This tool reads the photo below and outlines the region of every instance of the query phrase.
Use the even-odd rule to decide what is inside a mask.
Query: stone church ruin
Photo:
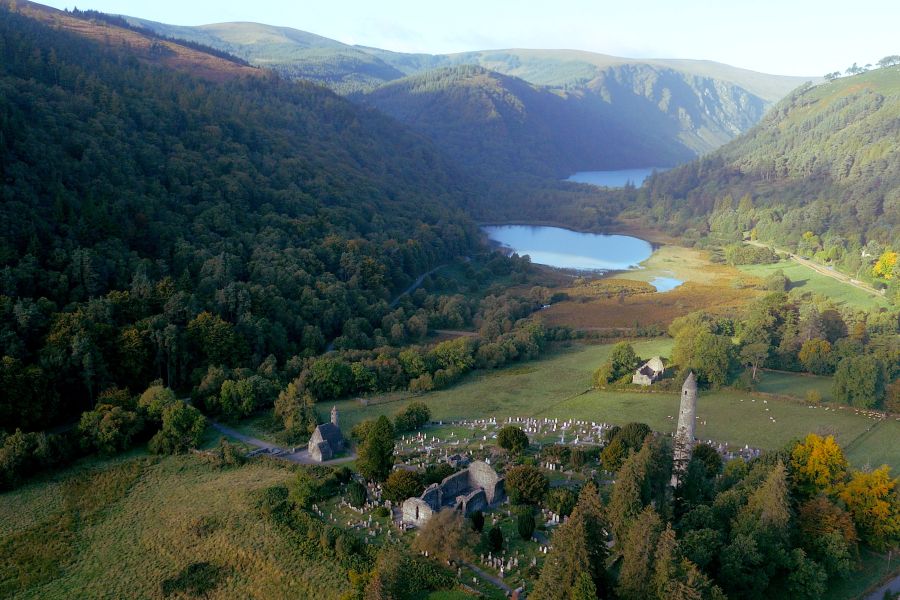
[[[432,484],[418,497],[412,497],[405,500],[402,505],[402,521],[409,525],[422,525],[436,512],[444,508],[453,508],[467,515],[478,510],[484,510],[502,502],[506,499],[504,481],[490,465],[482,461],[474,461],[466,469],[450,475],[443,479],[440,484]]]

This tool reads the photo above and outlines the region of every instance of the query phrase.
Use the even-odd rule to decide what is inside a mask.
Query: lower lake
[[[520,255],[529,255],[533,263],[568,269],[601,271],[626,270],[636,267],[653,253],[653,248],[649,242],[632,236],[583,233],[555,227],[511,225],[481,227],[490,239]]]
[[[577,172],[565,180],[580,183],[604,187],[620,188],[625,186],[629,182],[639,188],[647,178],[655,171],[662,172],[668,168],[649,167],[647,168],[631,169],[611,171],[591,171]]]

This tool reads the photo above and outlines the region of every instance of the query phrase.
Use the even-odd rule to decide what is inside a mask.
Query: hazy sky
[[[896,0],[861,0],[853,3],[830,0],[543,0],[280,0],[79,0],[43,0],[47,4],[60,8],[76,6],[182,25],[194,25],[227,21],[251,21],[297,28],[349,43],[367,45],[398,51],[440,53],[497,48],[571,48],[629,57],[685,58],[708,59],[765,72],[798,75],[818,75],[845,68],[855,61],[863,65],[889,54],[900,54],[900,2]]]

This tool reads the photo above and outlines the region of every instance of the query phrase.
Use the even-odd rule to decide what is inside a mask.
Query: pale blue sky
[[[556,0],[548,2],[497,0],[249,0],[237,2],[222,0],[44,0],[45,4],[61,8],[76,6],[182,25],[193,25],[229,21],[252,21],[296,28],[349,43],[373,46],[398,51],[440,53],[496,48],[571,48],[629,57],[708,59],[765,72],[796,75],[818,75],[845,68],[855,61],[862,65],[890,54],[900,54],[900,2],[896,0],[865,0],[839,3],[833,0]]]

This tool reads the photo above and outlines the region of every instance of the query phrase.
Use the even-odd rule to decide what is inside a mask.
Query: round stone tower
[[[332,409],[331,412],[331,422],[335,427],[339,427],[338,418],[338,412],[335,404]]]
[[[683,385],[677,427],[674,438],[673,467],[673,473],[671,483],[673,487],[678,485],[686,471],[691,458],[694,442],[694,435],[697,397],[698,393],[696,378],[691,370]]]

